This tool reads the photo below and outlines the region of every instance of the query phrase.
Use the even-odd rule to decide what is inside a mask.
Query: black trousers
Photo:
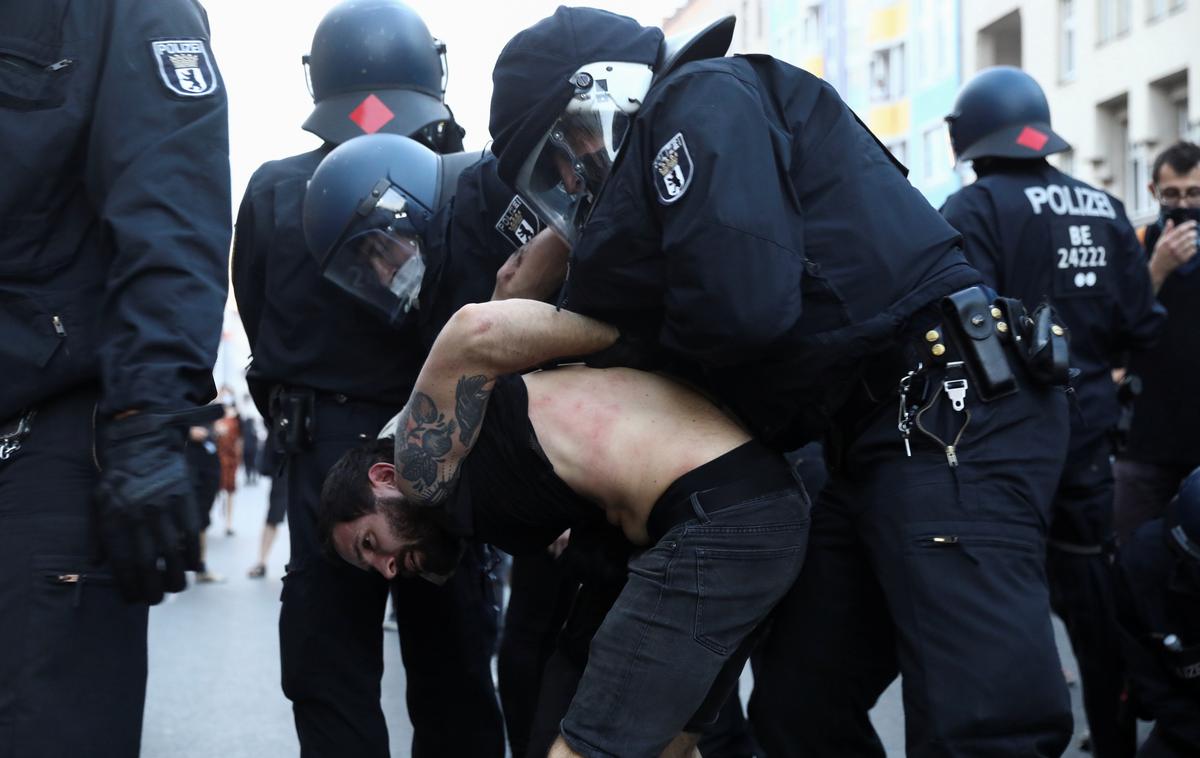
[[[302,757],[388,756],[388,734],[380,704],[380,683],[383,671],[382,624],[389,584],[379,575],[359,570],[323,552],[315,524],[324,475],[345,451],[376,434],[395,409],[317,398],[315,413],[315,440],[310,448],[289,457],[286,467],[291,556],[284,582],[279,626],[283,693],[291,700]],[[452,580],[440,589],[420,579],[397,580],[395,588],[402,657],[405,661],[409,712],[414,731],[412,753],[413,758],[457,758],[461,756],[504,756],[503,727],[488,667],[494,644],[494,622],[485,621],[495,608],[490,597],[485,597],[482,570],[471,552]]]
[[[0,758],[33,758],[84,755],[102,758],[129,758],[139,753],[147,672],[147,606],[126,604],[120,599],[107,566],[97,562],[93,498],[98,473],[93,456],[93,416],[98,390],[91,386],[46,401],[38,407],[31,433],[9,460],[0,461]]]
[[[1067,462],[1054,501],[1047,564],[1052,609],[1064,621],[1079,667],[1084,706],[1091,735],[1092,753],[1098,758],[1132,758],[1136,751],[1136,719],[1122,701],[1125,685],[1108,550],[1112,540],[1113,520],[1113,476],[1107,441],[1102,440]]]
[[[1033,386],[1022,376],[1018,393],[984,403],[969,389],[965,411],[953,411],[937,372],[927,379],[919,428],[914,428],[910,458],[897,431],[897,402],[868,403],[861,392],[837,423],[825,451],[832,475],[815,504],[807,561],[796,584],[778,607],[773,626],[759,652],[749,712],[754,731],[767,756],[884,756],[884,751],[867,715],[897,673],[903,674],[907,756],[1059,756],[1072,732],[1071,707],[1053,637],[1044,560],[1050,505],[1065,458],[1068,433],[1066,395],[1059,389]],[[951,467],[945,447],[954,443],[958,466]]]
[[[510,593],[498,655],[498,685],[511,754],[516,758],[525,758],[528,754],[530,738],[543,672],[556,646],[556,642],[579,583],[565,566],[546,553],[514,556],[510,576]]]

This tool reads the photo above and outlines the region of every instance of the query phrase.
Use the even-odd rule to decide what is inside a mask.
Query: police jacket
[[[1183,748],[1181,754],[1190,754],[1200,743],[1200,562],[1184,554],[1169,534],[1166,520],[1158,519],[1141,526],[1129,542],[1121,546],[1115,588],[1123,651],[1137,701],[1168,735],[1168,741]],[[1168,635],[1174,635],[1179,647],[1165,644]]]
[[[1200,271],[1178,272],[1169,275],[1157,294],[1157,299],[1166,309],[1170,317],[1160,340],[1147,350],[1134,352],[1127,370],[1141,379],[1144,391],[1135,400],[1132,426],[1127,447],[1121,457],[1140,462],[1162,465],[1174,465],[1189,469],[1200,466],[1200,402],[1196,401],[1195,388],[1200,377]],[[1150,256],[1161,233],[1161,226],[1156,223],[1146,229],[1144,250]]]
[[[0,420],[79,384],[100,380],[102,415],[129,409],[170,410],[205,403],[215,394],[211,374],[222,326],[230,223],[227,107],[223,85],[209,46],[207,16],[193,0],[83,2],[64,0],[0,0],[0,145],[3,152],[0,203]]]
[[[1119,200],[1057,170],[1043,159],[998,162],[974,182],[948,198],[941,212],[964,235],[966,257],[1002,295],[1020,298],[1030,308],[1049,300],[1069,330],[1071,366],[1081,371],[1075,382],[1081,413],[1072,415],[1071,450],[1076,451],[1099,440],[1115,422],[1119,408],[1110,369],[1122,351],[1150,346],[1165,326],[1165,312],[1153,297],[1145,256]]]
[[[839,401],[827,395],[868,356],[892,343],[909,315],[938,297],[981,281],[958,250],[959,236],[906,180],[904,170],[825,81],[765,55],[701,60],[681,66],[651,88],[573,254],[562,306],[613,323],[626,331],[645,330],[672,353],[701,366],[711,387],[744,418],[759,439],[790,450],[815,436]]]
[[[466,190],[456,213],[440,212],[433,225],[441,227],[428,241],[426,282],[422,286],[421,307],[398,327],[389,326],[367,307],[323,277],[316,261],[307,248],[302,229],[302,205],[307,182],[332,146],[327,144],[317,150],[264,164],[252,176],[239,209],[234,245],[232,271],[235,296],[253,354],[247,377],[258,408],[265,416],[269,411],[266,395],[276,385],[307,389],[400,408],[407,400],[429,344],[454,309],[435,307],[433,293],[441,292],[448,301],[465,298],[490,298],[496,272],[514,246],[496,227],[513,192],[482,188],[482,163],[463,172],[459,186]],[[458,243],[452,263],[443,270],[444,250],[452,236]]]

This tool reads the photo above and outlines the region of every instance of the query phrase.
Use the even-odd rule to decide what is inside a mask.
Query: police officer
[[[1044,309],[1020,346],[997,328],[979,273],[964,261],[957,234],[907,182],[902,168],[825,82],[766,56],[716,58],[726,47],[705,33],[683,47],[664,46],[661,31],[594,9],[562,8],[508,42],[494,70],[491,128],[502,180],[511,181],[542,217],[575,244],[561,305],[621,326],[625,350],[649,342],[657,354],[681,360],[765,441],[788,451],[828,430],[831,477],[814,511],[808,562],[795,588],[777,610],[750,708],[756,734],[768,755],[883,755],[866,713],[898,671],[904,673],[908,755],[1058,754],[1069,739],[1071,718],[1053,639],[1041,554],[1049,503],[1066,452],[1066,399],[1051,383],[1066,381],[1065,346]]]
[[[1134,698],[1144,716],[1156,722],[1152,733],[1136,754],[1141,758],[1179,758],[1196,755],[1200,747],[1200,468],[1188,475],[1176,498],[1168,505],[1166,516],[1144,524],[1121,546],[1117,568],[1117,595],[1123,645]]]
[[[291,554],[281,599],[280,646],[283,691],[290,698],[304,756],[387,756],[388,740],[380,699],[382,624],[389,583],[324,557],[316,529],[316,513],[324,474],[345,450],[379,429],[404,403],[424,357],[418,321],[358,301],[326,278],[307,249],[301,226],[305,183],[334,146],[362,135],[379,132],[413,135],[440,152],[461,149],[461,132],[443,101],[444,52],[415,12],[396,0],[356,0],[333,7],[316,30],[307,64],[316,106],[303,126],[325,141],[317,150],[264,164],[252,177],[239,210],[233,264],[233,285],[254,357],[247,378],[259,409],[271,419],[290,453],[286,467]],[[484,595],[484,575],[473,553],[452,582],[443,588],[410,579],[392,583],[406,677],[414,756],[502,756],[503,731],[489,668],[494,632],[492,601]]]
[[[1165,325],[1165,312],[1153,297],[1145,257],[1119,200],[1055,169],[1044,158],[1070,146],[1051,129],[1049,107],[1040,86],[1028,74],[1009,66],[983,70],[964,86],[948,119],[952,147],[959,160],[972,161],[978,180],[949,197],[941,212],[964,235],[966,256],[996,290],[1028,302],[1049,299],[1070,332],[1070,364],[1080,372],[1073,382],[1081,413],[1073,414],[1068,457],[1054,501],[1046,562],[1053,608],[1066,625],[1079,666],[1094,754],[1101,758],[1133,754],[1135,724],[1118,716],[1123,683],[1107,565],[1112,544],[1113,484],[1110,432],[1118,418],[1117,391],[1111,377],[1113,356],[1150,345]]]
[[[207,415],[194,410],[215,396],[211,373],[221,329],[230,225],[227,108],[221,77],[211,52],[206,14],[193,0],[79,2],[0,0],[0,129],[4,177],[0,186],[0,606],[0,754],[16,756],[131,756],[139,751],[146,680],[148,606],[186,587],[185,570],[197,568],[197,524],[184,452],[186,429]]]

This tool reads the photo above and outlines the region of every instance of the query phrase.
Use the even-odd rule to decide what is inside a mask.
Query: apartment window
[[[938,180],[949,173],[953,168],[954,161],[948,139],[948,132],[944,123],[939,123],[925,130],[922,135],[923,160],[922,165],[922,176],[927,180]]]
[[[1104,43],[1118,36],[1128,33],[1131,27],[1132,19],[1132,0],[1097,0],[1098,43]]]
[[[1127,171],[1128,185],[1126,191],[1126,198],[1133,201],[1129,204],[1132,210],[1131,215],[1136,216],[1148,215],[1153,213],[1155,200],[1148,188],[1151,176],[1153,158],[1148,145],[1144,144],[1130,146],[1128,153],[1129,157],[1129,165]]]
[[[1060,77],[1062,81],[1073,81],[1076,74],[1076,56],[1077,34],[1075,7],[1075,0],[1060,0],[1059,5],[1060,29],[1060,48],[1059,53]]]
[[[1158,19],[1167,12],[1168,0],[1146,0],[1147,10],[1147,20],[1153,20]]]
[[[1185,4],[1185,0],[1169,0],[1169,10],[1172,12],[1179,10],[1183,8]]]
[[[907,165],[907,141],[903,140],[899,140],[885,145],[895,158],[902,164]]]
[[[955,22],[955,0],[937,0],[937,41],[935,47],[937,53],[936,66],[937,76],[942,76],[951,73],[954,64],[951,59],[952,54],[956,45],[957,26]]]
[[[905,77],[905,47],[903,43],[873,51],[870,64],[871,76],[871,102],[891,101],[902,97],[906,94]]]

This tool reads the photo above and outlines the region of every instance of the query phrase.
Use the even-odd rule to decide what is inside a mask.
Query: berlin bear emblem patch
[[[199,97],[212,94],[217,88],[216,76],[204,41],[197,39],[151,41],[151,48],[157,65],[161,80],[171,93],[186,97]]]
[[[655,186],[661,203],[670,204],[681,198],[689,186],[694,167],[684,139],[681,132],[676,134],[660,148],[652,164]]]
[[[543,227],[541,220],[519,196],[514,196],[512,200],[495,226],[496,230],[517,249],[528,243]]]

